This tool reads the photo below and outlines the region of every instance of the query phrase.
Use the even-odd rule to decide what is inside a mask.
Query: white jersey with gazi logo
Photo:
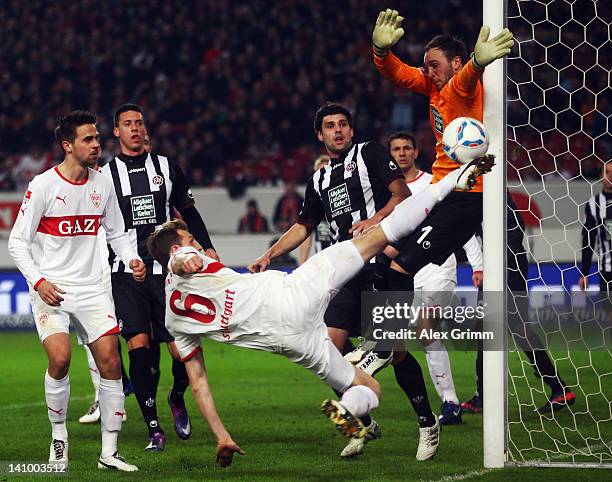
[[[30,286],[36,288],[44,278],[60,286],[81,285],[98,285],[102,282],[103,270],[98,235],[101,226],[105,228],[107,241],[126,263],[139,257],[131,247],[124,228],[123,220],[112,183],[108,178],[89,168],[87,177],[82,183],[75,183],[63,177],[56,166],[35,177],[29,185],[9,240],[9,252]]]
[[[279,319],[274,314],[280,312],[280,300],[275,304],[274,288],[279,286],[279,279],[284,277],[286,273],[275,271],[270,271],[254,274],[241,274],[202,254],[192,247],[183,247],[175,252],[169,263],[178,255],[189,254],[200,256],[203,262],[203,269],[199,272],[185,277],[169,273],[166,279],[166,327],[175,340],[180,356],[184,360],[196,353],[200,346],[200,336],[259,350],[274,351],[271,335],[276,328],[274,321]]]

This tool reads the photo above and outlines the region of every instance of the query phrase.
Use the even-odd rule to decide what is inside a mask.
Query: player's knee
[[[102,357],[102,360],[96,361],[98,368],[101,377],[107,379],[116,379],[121,377],[121,363],[120,358],[118,352],[114,352]]]
[[[70,364],[70,353],[65,353],[62,352],[53,354],[49,358],[49,362],[48,371],[51,377],[57,379],[61,379],[65,377],[68,373]]]
[[[132,336],[127,340],[128,350],[130,351],[138,348],[145,347],[149,348],[149,336],[145,333],[139,333]]]

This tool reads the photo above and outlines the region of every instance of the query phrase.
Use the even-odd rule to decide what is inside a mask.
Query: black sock
[[[564,387],[566,386],[564,381],[559,377],[551,360],[546,351],[542,350],[537,350],[529,351],[525,350],[524,352],[535,371],[537,376],[541,376],[546,384],[548,384],[553,392],[562,392]]]
[[[355,349],[355,347],[351,340],[347,336],[345,343],[341,352],[343,356],[349,353]]]
[[[150,436],[157,432],[163,432],[159,424],[156,406],[154,386],[154,381],[152,375],[151,355],[148,347],[140,347],[129,351],[130,363],[130,374],[136,397],[143,415],[144,420],[148,427]]]
[[[160,370],[160,344],[151,340],[149,348],[151,359],[151,370],[153,375],[154,389],[154,393],[157,394],[158,387],[161,373]]]
[[[406,292],[406,296],[405,303],[412,304],[414,296],[414,275],[403,273],[395,270],[389,267],[386,274],[387,289],[390,291],[397,291]],[[383,325],[383,331],[390,332],[400,333],[401,330],[408,327],[403,325],[404,322],[394,318],[384,320]],[[377,349],[376,351],[381,358],[385,358],[390,355],[390,351],[382,351]],[[382,346],[389,346],[388,342]]]
[[[178,404],[183,404],[183,399],[184,393],[189,385],[189,381],[185,366],[183,362],[173,359],[172,366],[172,371],[174,379],[174,384],[172,389],[170,393],[170,399],[173,403]]]
[[[421,368],[419,364],[412,354],[406,351],[406,356],[402,362],[394,366],[395,375],[398,384],[407,395],[417,415],[418,423],[421,428],[434,426],[437,420],[431,409]]]

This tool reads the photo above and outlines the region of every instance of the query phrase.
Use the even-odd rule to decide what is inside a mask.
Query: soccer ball
[[[460,117],[455,119],[445,128],[442,139],[443,147],[445,154],[454,161],[464,164],[485,155],[489,146],[489,139],[487,131],[483,124],[475,119],[467,117]]]

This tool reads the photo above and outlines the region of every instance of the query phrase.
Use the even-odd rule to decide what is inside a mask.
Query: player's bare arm
[[[396,205],[411,195],[410,191],[406,184],[401,177],[392,181],[389,185],[389,190],[391,193],[391,197],[385,206],[378,211],[376,213],[373,217],[359,222],[353,225],[349,231],[355,237],[361,235],[373,226],[377,224],[385,218],[392,212]]]
[[[223,467],[231,465],[233,456],[236,453],[243,455],[246,453],[234,441],[222,422],[217,411],[211,391],[208,383],[206,370],[202,353],[198,352],[197,354],[185,362],[186,369],[188,374],[193,395],[203,416],[206,420],[217,441],[216,456],[217,462]]]
[[[310,235],[312,231],[312,227],[302,224],[296,223],[285,233],[280,238],[275,244],[256,260],[248,266],[249,271],[252,273],[265,271],[270,264],[271,260],[288,252],[293,250],[305,241]]]

